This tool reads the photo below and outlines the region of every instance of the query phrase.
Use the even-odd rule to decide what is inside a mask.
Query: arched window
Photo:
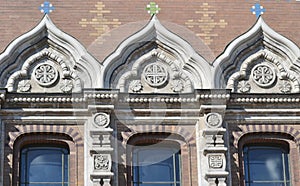
[[[245,182],[246,186],[272,186],[276,185],[281,186],[290,186],[289,161],[289,154],[288,149],[281,146],[256,145],[248,145],[243,148],[244,164]]]
[[[143,146],[135,146],[133,150],[133,156],[132,154],[133,162],[133,186],[152,186],[156,185],[161,186],[180,186],[181,179],[180,164],[181,160],[180,159],[180,150],[175,147],[164,145],[159,145],[155,145]]]
[[[69,150],[63,147],[47,146],[42,146],[29,146],[22,148],[21,152],[20,173],[20,186],[47,186],[45,185],[54,186],[69,186]]]

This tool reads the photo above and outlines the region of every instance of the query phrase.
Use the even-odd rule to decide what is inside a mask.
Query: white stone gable
[[[98,76],[101,70],[101,66],[86,50],[76,39],[66,34],[57,28],[52,22],[48,15],[46,15],[37,26],[27,33],[14,40],[0,56],[0,83],[1,87],[6,87],[9,92],[20,92],[24,93],[35,92],[56,92],[60,93],[75,92],[81,91],[82,88],[87,88],[98,87],[100,80]]]
[[[102,74],[103,84],[103,88],[109,88],[120,89],[121,92],[138,93],[153,93],[157,92],[162,93],[180,93],[191,92],[195,89],[207,88],[211,88],[211,69],[209,64],[199,55],[195,51],[187,42],[162,26],[156,16],[153,16],[149,23],[142,29],[122,42],[115,52],[110,55],[103,63],[104,67],[104,71]]]
[[[214,76],[216,88],[225,88],[230,89],[234,92],[243,93],[299,93],[300,73],[299,62],[300,52],[299,48],[291,41],[272,30],[260,17],[254,26],[247,32],[236,39],[228,45],[223,54],[216,59],[213,64],[215,68],[215,74]]]

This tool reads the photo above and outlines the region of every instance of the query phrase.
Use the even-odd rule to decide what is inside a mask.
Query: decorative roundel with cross
[[[255,66],[254,67],[252,70],[252,77],[255,83],[259,86],[263,87],[267,87],[273,84],[276,78],[276,75],[274,70],[270,65],[263,63],[265,64],[259,64]]]
[[[98,113],[94,115],[94,123],[96,127],[107,127],[110,123],[109,115],[105,113]]]
[[[56,68],[51,64],[47,62],[39,64],[34,68],[33,72],[33,76],[39,85],[44,86],[50,86],[55,83],[58,78],[58,72]]]
[[[148,65],[144,68],[143,75],[145,80],[149,85],[153,87],[157,87],[161,86],[167,81],[168,77],[168,73],[166,69],[161,65],[156,63],[153,63]]]

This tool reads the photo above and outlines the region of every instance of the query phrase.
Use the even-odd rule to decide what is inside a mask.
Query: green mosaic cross
[[[159,13],[160,9],[161,10],[155,2],[151,2],[147,5],[146,9],[151,16],[152,16]]]

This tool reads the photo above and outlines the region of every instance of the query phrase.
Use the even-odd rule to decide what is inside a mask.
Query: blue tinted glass
[[[63,155],[64,161],[64,182],[68,182],[69,178],[69,165],[68,167],[69,163],[69,159],[68,152],[65,152],[61,155]]]
[[[44,183],[42,184],[28,184],[25,186],[62,186],[62,184],[60,183],[54,183],[56,184],[50,183],[46,183],[48,184]],[[68,186],[66,185],[65,185],[63,186]]]
[[[176,177],[176,181],[180,181],[181,179],[180,178],[181,174],[180,169],[181,171],[180,166],[180,160],[181,162],[180,158],[181,158],[180,154],[175,154],[175,165]]]
[[[21,183],[29,183],[28,186],[32,185],[37,186],[41,186],[45,185],[50,186],[61,185],[62,182],[68,182],[68,154],[67,149],[50,147],[46,148],[42,147],[30,147],[22,150],[21,161]]]
[[[262,185],[281,185],[288,182],[289,178],[288,170],[288,158],[286,153],[279,147],[271,147],[255,146],[245,147],[244,151],[245,179],[246,183],[250,183],[249,186]],[[286,171],[286,180],[284,175]]]
[[[173,184],[152,184],[154,183],[150,184],[151,183],[147,184],[141,184],[138,186],[176,186]]]
[[[173,181],[177,181],[177,183],[180,183],[180,162],[178,150],[173,148],[165,147],[152,148],[142,147],[138,147],[134,150],[133,157],[133,177],[134,185],[137,186],[147,185],[148,186],[154,185],[169,186],[175,186]],[[165,183],[156,183],[159,182],[166,182]]]

